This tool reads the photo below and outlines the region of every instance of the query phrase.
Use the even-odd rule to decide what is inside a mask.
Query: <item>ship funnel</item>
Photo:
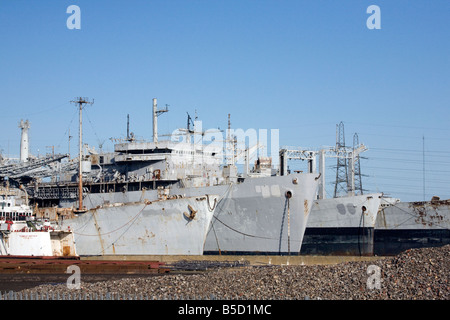
[[[19,128],[21,128],[22,132],[21,132],[20,153],[20,162],[27,162],[29,157],[29,148],[28,129],[30,128],[30,124],[28,120],[25,121],[21,120],[19,124]]]

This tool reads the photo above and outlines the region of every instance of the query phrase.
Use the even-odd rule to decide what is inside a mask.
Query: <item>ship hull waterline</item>
[[[318,185],[316,174],[302,174],[296,175],[265,177],[247,179],[244,183],[227,186],[217,206],[206,240],[204,254],[252,255],[256,254],[271,255],[297,255],[301,248],[304,232]]]
[[[213,218],[209,226],[204,244],[204,250],[200,254],[298,254],[300,250],[304,232],[313,201],[317,193],[318,181],[318,174],[301,173],[284,176],[275,176],[252,178],[247,178],[243,182],[209,186],[189,187],[185,188],[172,185],[168,190],[170,196],[181,195],[188,197],[194,197],[209,194],[219,195],[216,205]],[[137,202],[147,199],[151,201],[158,198],[158,190],[135,191],[88,194],[84,197],[84,203],[91,208],[102,206],[106,203],[130,203]],[[103,245],[105,249],[108,245],[108,250],[97,247],[97,252],[118,254],[127,250],[118,251],[119,245],[112,246],[115,240],[111,238]],[[62,202],[63,207],[70,207],[74,203],[70,201]],[[128,218],[122,218],[122,224],[134,217],[131,212]],[[87,234],[96,235],[95,227]],[[84,254],[82,249],[78,249],[80,255]],[[167,254],[163,249],[161,254]],[[147,252],[144,254],[157,254]]]
[[[377,215],[380,205],[382,193],[374,193],[376,194],[357,195],[335,198],[315,200],[313,206],[310,218],[307,225],[301,251],[301,255],[341,255],[370,256],[374,254],[374,231]]]
[[[61,227],[73,230],[77,252],[81,256],[124,255],[201,255],[203,252],[204,240],[214,212],[215,195],[181,198],[161,200],[109,204],[90,209],[86,212],[72,217],[62,219]]]
[[[403,251],[414,248],[437,247],[450,244],[450,200],[407,202],[399,202],[383,207],[380,211],[377,218],[374,236],[375,246],[375,254],[380,255],[396,255]]]

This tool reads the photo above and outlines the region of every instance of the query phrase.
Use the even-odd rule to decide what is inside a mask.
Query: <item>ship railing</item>
[[[70,187],[66,188],[41,188],[37,190],[33,190],[29,193],[33,198],[44,199],[68,199],[77,198],[78,196],[78,188],[76,187]]]

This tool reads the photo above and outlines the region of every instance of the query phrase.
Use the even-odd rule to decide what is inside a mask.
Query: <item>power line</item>
[[[50,111],[58,109],[68,105],[68,102],[65,102],[65,103],[55,106],[44,109],[38,110],[38,111],[23,113],[25,114],[11,115],[1,113],[3,118],[8,118],[27,117],[43,113],[49,113]],[[14,108],[10,108],[10,110],[14,110]],[[35,111],[38,108],[34,108]]]
[[[391,170],[408,171],[417,172],[421,172],[423,171],[422,169],[404,168],[383,167],[370,166],[367,166],[364,168],[375,169]],[[445,173],[450,173],[450,171],[444,170],[426,170],[426,172]]]
[[[399,162],[405,163],[404,162],[414,163],[418,163],[422,164],[423,160],[417,160],[409,158],[399,158],[379,157],[369,157],[366,159],[373,160],[380,160],[384,161],[384,160],[388,161]],[[441,164],[445,165],[446,164],[450,164],[450,161],[439,161],[427,160],[427,163]]]
[[[419,130],[417,129],[426,130],[443,130],[445,131],[450,130],[450,128],[446,127],[440,127],[442,128],[436,127],[428,127],[404,125],[388,124],[383,124],[369,123],[365,123],[357,122],[359,123],[351,122],[347,122],[347,121],[344,123],[351,124],[362,125],[365,127],[370,126],[374,126],[392,128],[405,128]]]
[[[423,179],[418,177],[416,178],[412,177],[396,176],[378,175],[375,177],[385,179],[394,180],[399,181],[397,180],[416,182],[421,182],[422,180]],[[448,179],[428,179],[429,182],[436,183],[443,183],[448,184]]]
[[[408,152],[423,153],[423,150],[413,149],[400,149],[388,148],[384,148],[370,147],[371,150],[389,151],[398,152]],[[450,151],[443,151],[431,150],[427,150],[426,153],[434,153],[445,154],[449,154],[450,156]]]

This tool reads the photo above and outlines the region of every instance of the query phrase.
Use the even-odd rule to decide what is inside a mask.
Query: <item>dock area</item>
[[[148,260],[135,261],[111,260],[86,260],[78,258],[64,258],[42,257],[0,257],[0,273],[3,274],[66,274],[69,266],[78,266],[81,273],[90,274],[130,274],[137,273],[141,274],[154,273],[162,273],[169,271],[161,267],[165,264],[158,261]]]
[[[174,255],[151,255],[147,256],[106,256],[58,258],[46,257],[0,257],[0,273],[7,274],[37,274],[42,273],[65,274],[68,267],[74,265],[79,267],[81,273],[90,274],[133,274],[166,273],[173,271],[194,270],[203,270],[220,267],[270,266],[303,265],[329,265],[347,262],[364,261],[375,261],[385,258],[373,256],[281,256],[259,255]]]
[[[374,261],[385,258],[380,256],[335,256],[329,255],[325,256],[313,255],[232,255],[159,255],[137,256],[109,256],[86,257],[82,257],[81,260],[86,261],[158,261],[167,265],[183,261],[192,262],[196,262],[200,261],[207,262],[238,262],[245,263],[256,266],[261,265],[325,265],[356,261]]]
[[[68,274],[31,274],[6,274],[0,273],[0,292],[9,299],[14,299],[15,295],[20,300],[30,296],[53,300],[69,295],[74,299],[93,300],[111,297],[115,299],[172,300],[186,299],[205,300],[316,300],[368,300],[448,300],[450,291],[449,282],[449,265],[448,260],[450,245],[441,247],[414,249],[408,250],[396,256],[388,257],[348,257],[336,259],[317,257],[308,260],[307,257],[283,257],[277,261],[280,265],[262,265],[263,258],[255,255],[248,264],[244,261],[232,260],[239,257],[224,256],[216,261],[211,260],[211,256],[196,257],[179,257],[163,263],[163,268],[170,267],[168,273],[149,273],[145,274],[113,273],[81,274],[81,287],[78,291],[67,287]],[[80,259],[80,263],[98,265],[122,265],[116,261],[88,261]],[[211,266],[215,267],[205,270],[179,271],[178,267],[188,268],[202,266]],[[305,263],[305,265],[282,265],[288,258],[290,263]],[[379,279],[379,283],[372,281],[374,277]],[[264,256],[265,260],[275,257]],[[124,266],[129,262],[123,261]]]

